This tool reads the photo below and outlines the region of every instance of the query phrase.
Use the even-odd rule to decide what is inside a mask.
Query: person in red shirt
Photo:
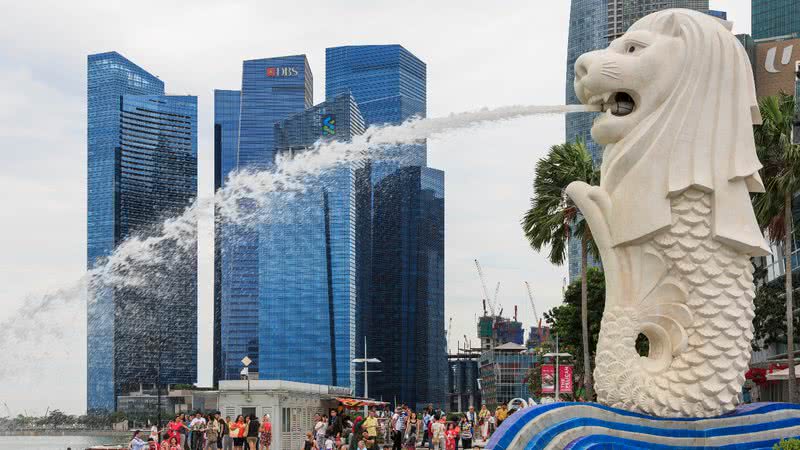
[[[456,439],[458,438],[460,431],[454,423],[450,423],[445,434],[446,440],[446,450],[455,450],[456,446]]]

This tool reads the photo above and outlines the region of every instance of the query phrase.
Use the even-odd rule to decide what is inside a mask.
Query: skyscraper
[[[239,134],[239,123],[241,100],[241,91],[235,90],[214,90],[214,184],[215,192],[221,188],[228,176],[236,168]],[[222,256],[223,226],[222,222],[215,222],[214,275],[214,287],[213,370],[213,382],[216,387],[219,380],[224,378],[222,336],[222,320],[221,320],[223,300],[222,290],[223,262]]]
[[[604,48],[612,41],[623,34],[637,20],[651,13],[668,8],[685,8],[708,12],[708,0],[572,0],[571,4],[567,53],[566,88],[566,104],[579,104],[574,88],[574,64],[578,57],[584,53]],[[602,148],[593,141],[590,134],[592,123],[598,113],[569,113],[565,117],[566,133],[566,141],[573,142],[578,138],[584,141],[596,165],[602,161]],[[576,239],[570,239],[568,246],[568,262],[569,280],[574,279],[580,275],[580,242]],[[588,258],[589,266],[595,266],[599,263],[589,254]]]
[[[800,2],[793,0],[752,0],[751,7],[752,29],[752,36],[755,40],[782,37],[800,37]]]
[[[88,56],[88,180],[87,267],[92,270],[113,252],[114,248],[128,238],[158,232],[157,225],[161,219],[177,215],[193,201],[197,193],[197,97],[164,95],[164,83],[115,51]],[[117,396],[146,384],[194,383],[196,379],[197,312],[196,277],[196,241],[181,249],[168,242],[161,248],[176,258],[166,267],[157,267],[166,276],[152,277],[144,287],[117,286],[109,289],[91,285],[87,311],[87,409],[92,410],[114,410]],[[179,342],[182,350],[179,355],[170,354],[163,349]]]
[[[313,90],[313,77],[305,55],[291,56],[244,61],[241,91],[215,91],[215,161],[219,161],[217,181],[221,188],[232,171],[269,168],[274,164],[276,144],[275,139],[275,124],[312,106]],[[242,368],[241,359],[247,355],[253,362],[250,366],[251,376],[260,376],[263,368],[259,357],[265,353],[265,324],[260,320],[263,290],[260,275],[266,266],[258,227],[251,224],[234,224],[222,222],[218,224],[216,233],[218,244],[215,266],[219,289],[215,295],[215,377],[222,379],[237,379]],[[256,206],[245,202],[238,207],[247,210]]]
[[[351,362],[355,357],[356,306],[360,303],[358,288],[359,246],[365,243],[356,239],[361,211],[357,210],[358,187],[364,185],[357,178],[367,176],[363,169],[364,161],[332,167],[309,182],[302,191],[284,190],[270,194],[271,213],[259,227],[259,258],[260,310],[259,337],[269,345],[260,346],[259,357],[261,364],[259,377],[349,387],[354,387],[355,371]],[[303,111],[275,124],[276,152],[284,158],[292,158],[310,149],[319,139],[347,141],[365,130],[362,116],[353,98],[347,93]]]
[[[368,356],[380,358],[382,374],[370,382],[370,397],[398,400],[414,406],[430,403],[445,405],[447,368],[444,323],[444,172],[426,167],[426,144],[420,143],[390,149],[368,161],[372,189],[365,204],[371,211],[371,224],[362,230],[371,230],[371,257],[366,259],[371,276],[358,285],[370,292],[357,315],[358,344],[365,335],[370,344]],[[414,116],[426,117],[426,65],[401,45],[367,45],[328,48],[326,52],[326,97],[330,100],[341,94],[351,94],[355,99],[367,125],[398,124]],[[364,393],[359,376],[356,392]],[[359,344],[355,356],[364,356]]]
[[[641,18],[651,13],[662,10],[672,8],[680,8],[691,9],[703,12],[708,12],[709,7],[708,0],[608,0],[608,38],[609,42],[619,37],[635,22]]]

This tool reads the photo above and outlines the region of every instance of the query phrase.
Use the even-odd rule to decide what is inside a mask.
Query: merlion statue
[[[604,105],[590,132],[596,142],[605,146],[599,187],[574,182],[566,190],[587,220],[601,255],[606,277],[606,301],[597,348],[594,376],[598,400],[606,405],[663,417],[712,417],[735,409],[751,353],[754,286],[750,258],[770,252],[755,219],[749,192],[763,192],[751,125],[760,121],[749,57],[725,22],[692,10],[672,9],[643,17],[606,49],[582,55],[575,63],[575,90],[582,103]],[[641,332],[649,339],[649,356],[639,357],[634,343]]]

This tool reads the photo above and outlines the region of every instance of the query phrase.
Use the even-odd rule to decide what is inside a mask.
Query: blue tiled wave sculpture
[[[658,450],[665,449],[769,449],[783,438],[800,437],[800,405],[780,403],[758,403],[742,405],[733,412],[716,418],[690,419],[659,418],[631,412],[594,403],[571,403],[563,402],[525,408],[510,416],[492,437],[486,446],[486,450],[520,450],[647,449]]]

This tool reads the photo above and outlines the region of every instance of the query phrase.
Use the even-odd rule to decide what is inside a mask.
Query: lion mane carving
[[[566,189],[587,220],[602,257],[606,279],[606,303],[598,342],[594,375],[598,400],[607,405],[665,417],[713,417],[735,409],[751,353],[754,290],[750,257],[770,252],[755,220],[749,193],[763,191],[751,126],[760,121],[749,58],[727,23],[693,10],[671,9],[645,16],[604,50],[583,54],[576,62],[575,91],[583,104],[602,104],[605,111],[593,124],[592,137],[605,146],[599,187],[574,182]],[[634,343],[641,332],[649,339],[649,355],[638,356]]]

